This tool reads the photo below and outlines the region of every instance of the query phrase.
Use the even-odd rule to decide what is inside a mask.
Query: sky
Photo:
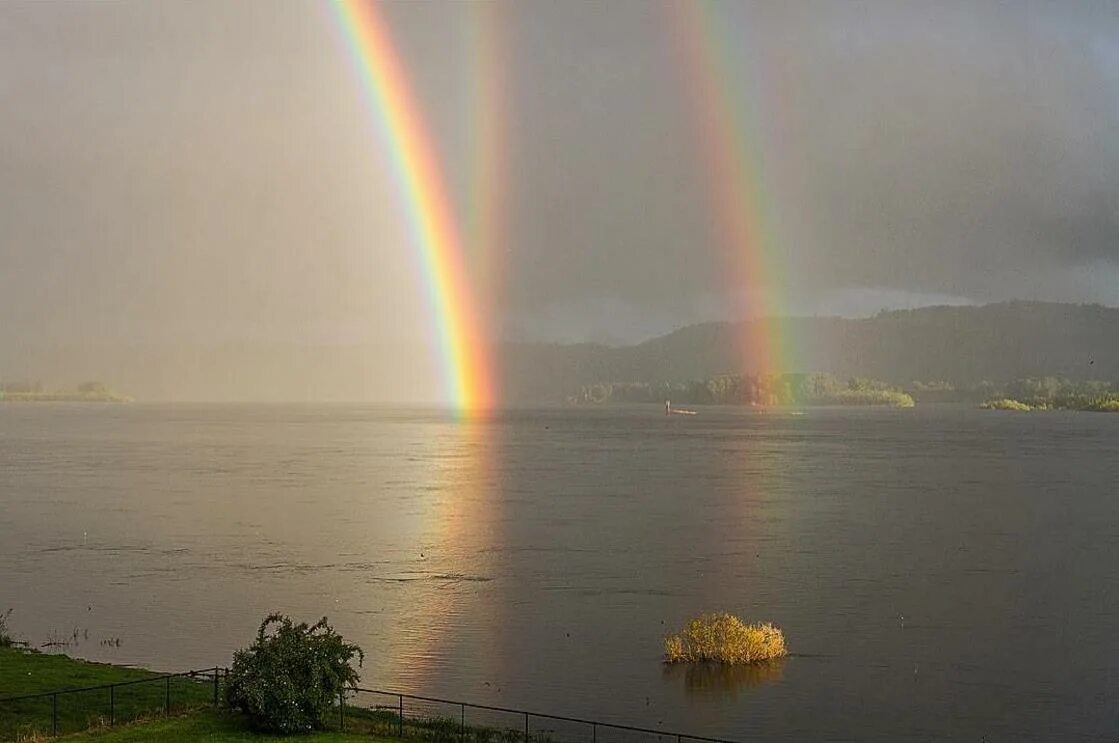
[[[861,316],[883,308],[1023,299],[1119,304],[1119,17],[1111,3],[715,2],[704,8],[720,63],[713,83],[734,111],[751,165],[746,175],[759,199],[770,275],[745,277],[728,270],[728,244],[722,231],[695,68],[681,39],[679,7],[657,1],[523,2],[505,4],[397,2],[382,9],[442,165],[458,218],[467,226],[478,197],[479,108],[486,70],[499,70],[499,178],[497,284],[491,286],[495,339],[634,342],[695,322],[734,318],[741,293],[758,292],[780,313]],[[335,14],[327,3],[306,0],[51,2],[8,0],[0,10],[0,344],[258,343],[416,345],[432,342],[432,318],[417,253],[389,158],[364,99]]]

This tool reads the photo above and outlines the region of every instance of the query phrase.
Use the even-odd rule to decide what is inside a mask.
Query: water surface
[[[809,410],[803,415],[709,408],[692,418],[665,417],[658,407],[514,411],[467,423],[434,411],[345,406],[0,405],[0,608],[12,606],[14,629],[35,644],[79,633],[76,655],[170,669],[227,664],[232,650],[250,641],[260,617],[274,609],[312,620],[324,614],[367,651],[366,685],[746,740],[1110,739],[1118,733],[1119,591],[1115,569],[1119,548],[1119,416],[1069,413],[1012,414],[933,405],[912,410]],[[794,656],[768,669],[664,668],[660,662],[662,634],[703,610],[727,610],[783,626]]]

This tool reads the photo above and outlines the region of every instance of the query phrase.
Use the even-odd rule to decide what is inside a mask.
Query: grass
[[[682,631],[665,638],[665,660],[670,663],[681,662],[715,662],[733,664],[755,663],[785,657],[787,651],[782,630],[769,623],[747,624],[737,617],[727,613],[703,614],[691,620]]]
[[[95,743],[165,742],[248,742],[297,741],[301,743],[349,743],[355,741],[398,741],[401,721],[395,709],[345,706],[345,733],[331,730],[285,738],[251,731],[244,715],[213,707],[213,679],[194,680],[180,677],[170,679],[170,710],[166,709],[168,682],[165,675],[146,670],[85,661],[13,647],[0,647],[0,741],[42,741],[53,740]],[[426,716],[409,713],[403,723],[405,737],[435,743],[525,743],[519,719],[509,728],[469,725],[463,730],[458,716]],[[50,696],[7,702],[3,698],[57,691],[57,709]],[[553,743],[546,731],[531,734],[529,743]],[[60,738],[51,738],[55,710]],[[117,683],[111,697],[108,688],[80,689]],[[328,727],[337,726],[338,720],[332,716],[326,721]]]
[[[280,741],[304,743],[345,743],[387,741],[392,739],[372,735],[366,730],[343,733],[335,732],[317,732],[312,734],[286,737],[260,734],[249,729],[242,717],[224,710],[204,709],[185,715],[143,721],[110,729],[101,729],[62,738],[67,743],[222,743],[276,743]]]
[[[345,735],[335,730],[285,738],[250,731],[243,716],[213,707],[213,681],[173,677],[170,681],[170,715],[165,712],[168,688],[166,679],[153,671],[78,660],[62,655],[46,654],[14,647],[0,648],[0,698],[57,691],[58,740],[109,743],[140,741],[231,741],[298,741],[302,743],[396,740],[399,721],[396,711],[347,706],[345,713]],[[53,709],[51,696],[11,702],[0,702],[0,741],[37,741],[51,739]],[[405,725],[406,736],[439,743],[462,743],[458,719],[408,715]],[[467,726],[468,743],[524,743],[522,731]],[[108,689],[65,692],[61,690],[132,682],[114,689],[112,698],[113,726],[110,726],[110,698]],[[548,743],[545,736],[533,735],[533,743]]]
[[[64,655],[43,653],[12,647],[0,647],[0,698],[71,688],[76,688],[149,678],[158,674],[152,671],[74,659]]]
[[[210,681],[182,678],[147,680],[160,675],[152,671],[78,660],[62,655],[48,654],[8,647],[0,649],[0,698],[128,682],[140,682],[114,688],[111,699],[107,689],[61,693],[57,695],[57,724],[60,733],[74,732],[105,724],[111,718],[118,723],[163,713],[170,693],[171,711],[188,709],[211,703],[213,696],[213,687]],[[51,732],[55,710],[50,696],[0,703],[0,740],[34,738]]]

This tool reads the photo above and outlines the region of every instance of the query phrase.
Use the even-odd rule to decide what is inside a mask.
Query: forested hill
[[[1099,306],[1028,302],[1013,302],[967,307],[932,307],[913,310],[884,312],[866,319],[792,318],[773,322],[773,329],[783,346],[784,371],[830,373],[840,377],[863,376],[907,386],[915,381],[945,381],[960,385],[1036,376],[1058,376],[1076,380],[1119,380],[1119,309]],[[708,323],[687,327],[635,346],[516,344],[505,347],[504,388],[510,401],[559,401],[583,384],[611,381],[682,381],[758,370],[744,369],[738,340],[748,335],[743,323]]]

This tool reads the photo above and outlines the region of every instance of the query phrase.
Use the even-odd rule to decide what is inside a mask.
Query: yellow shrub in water
[[[1036,409],[1034,406],[1011,399],[1003,398],[987,401],[980,405],[980,408],[994,410],[1004,410],[1026,412]]]
[[[739,618],[728,613],[704,614],[691,620],[682,631],[664,638],[666,662],[714,661],[728,663],[751,663],[785,656],[787,652],[782,631],[771,623],[746,624]]]

